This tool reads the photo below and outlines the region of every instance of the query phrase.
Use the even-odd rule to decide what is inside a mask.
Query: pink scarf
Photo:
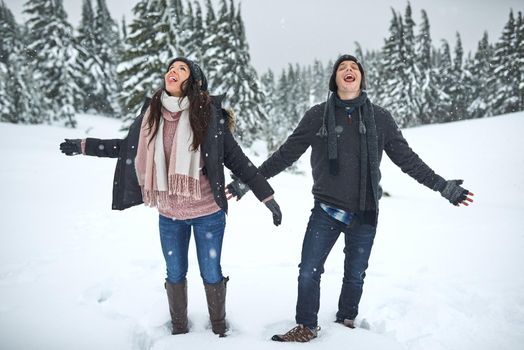
[[[180,118],[177,127],[172,145],[170,158],[167,165],[164,150],[163,131],[164,119],[173,120],[170,113],[163,113],[160,119],[159,128],[155,137],[150,143],[151,137],[147,123],[150,113],[150,109],[147,110],[142,121],[135,165],[138,181],[142,190],[143,200],[145,204],[152,207],[168,208],[169,195],[174,195],[174,201],[184,202],[201,199],[200,184],[199,180],[200,174],[200,148],[195,151],[191,150],[193,134],[189,121],[189,114],[188,110],[189,104],[187,97],[181,99],[177,97],[169,96],[164,91],[161,97],[163,108],[172,113],[181,112]]]

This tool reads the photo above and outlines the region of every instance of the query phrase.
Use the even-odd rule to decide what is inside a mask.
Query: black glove
[[[275,226],[277,226],[281,224],[282,218],[282,214],[280,210],[280,208],[278,204],[274,199],[270,199],[264,203],[268,209],[272,212],[273,216],[273,222]]]
[[[440,190],[441,195],[454,205],[457,205],[462,202],[466,200],[469,191],[460,186],[463,182],[463,180],[449,180],[445,182],[445,186]]]
[[[60,148],[61,152],[69,156],[73,155],[77,155],[82,153],[81,148],[81,139],[65,139],[65,142],[60,143]]]
[[[250,191],[250,190],[249,186],[245,184],[233,174],[231,174],[231,178],[234,180],[226,186],[229,192],[239,200],[248,192]]]

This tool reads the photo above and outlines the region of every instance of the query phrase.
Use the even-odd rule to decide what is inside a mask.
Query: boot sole
[[[281,336],[277,335],[273,335],[271,338],[272,341],[282,342],[286,342],[285,341]]]
[[[281,342],[289,342],[304,343],[304,342],[294,341],[290,341],[286,340],[281,336],[283,335],[273,335],[271,338],[272,341]],[[318,337],[316,336],[306,341],[305,342],[308,342]]]

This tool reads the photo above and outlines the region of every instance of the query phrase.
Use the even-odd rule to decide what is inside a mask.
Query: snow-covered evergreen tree
[[[121,111],[118,99],[118,95],[121,89],[121,85],[118,80],[116,68],[118,63],[121,44],[120,39],[118,26],[111,16],[107,8],[106,0],[97,0],[97,7],[94,18],[94,30],[93,34],[95,43],[96,53],[94,61],[89,69],[95,78],[94,103],[90,106],[98,112],[108,116],[121,117]]]
[[[15,43],[20,36],[19,29],[14,17],[11,11],[7,7],[3,1],[0,4],[0,63],[6,64],[8,62],[10,54],[14,51],[15,47]]]
[[[64,9],[62,0],[28,0],[25,4],[25,12],[29,18],[27,22],[30,40],[28,47],[31,60],[30,64],[38,69],[33,71],[32,81],[38,85],[38,89],[43,92],[42,103],[45,114],[42,114],[46,122],[59,121],[70,127],[76,127],[75,112],[75,95],[79,93],[79,89],[75,82],[75,75],[74,64],[77,54],[73,41],[72,27],[67,21],[67,16]]]
[[[266,114],[263,107],[264,103],[264,96],[257,73],[251,63],[250,55],[240,8],[236,11],[233,0],[228,4],[226,0],[222,0],[218,14],[213,21],[214,11],[208,11],[207,21],[213,31],[208,30],[211,34],[204,41],[206,69],[209,77],[211,91],[216,94],[226,94],[225,106],[233,109],[237,115],[236,122],[236,133],[243,144],[248,146],[257,138],[257,134],[265,120]]]
[[[206,33],[202,41],[202,55],[201,62],[203,70],[207,73],[209,82],[210,90],[214,92],[214,75],[211,67],[214,67],[218,62],[214,56],[216,52],[215,48],[218,43],[219,37],[217,34],[218,23],[214,8],[210,0],[206,0],[205,9],[206,15],[203,24]]]
[[[383,83],[384,89],[380,99],[382,105],[390,111],[397,122],[402,127],[409,125],[410,120],[407,104],[408,97],[406,89],[405,62],[405,51],[404,46],[402,17],[392,10],[392,18],[389,30],[389,37],[386,41],[383,50],[381,65],[381,69],[383,73]]]
[[[203,63],[208,76],[210,90],[216,94],[222,94],[226,93],[228,88],[224,83],[223,77],[229,67],[225,66],[226,59],[231,52],[231,44],[233,40],[231,28],[231,18],[226,0],[221,0],[219,10],[215,11],[212,5],[211,0],[207,0],[206,7],[206,21],[207,35],[203,43],[204,52]]]
[[[418,96],[420,92],[418,84],[419,80],[419,75],[416,69],[415,42],[415,37],[414,32],[415,22],[413,21],[410,3],[408,2],[405,12],[403,30],[401,34],[403,41],[403,46],[404,70],[403,75],[405,96],[404,94],[405,114],[404,118],[406,126],[413,126],[419,124],[418,115],[419,109],[419,101]]]
[[[237,127],[236,132],[244,144],[248,146],[256,139],[262,125],[267,117],[264,107],[264,102],[265,96],[261,88],[261,84],[256,71],[252,65],[243,22],[241,15],[240,4],[237,13],[232,12],[232,25],[234,42],[233,49],[234,56],[228,57],[228,65],[232,68],[225,77],[225,84],[229,87],[227,91],[226,98],[232,107],[237,113]],[[231,0],[231,11],[234,11],[233,4],[233,0]]]
[[[380,97],[383,93],[383,84],[382,75],[380,70],[381,66],[380,64],[381,60],[380,52],[374,51],[367,51],[364,55],[362,60],[362,64],[364,68],[365,73],[366,87],[367,93],[371,100],[378,105],[382,104]]]
[[[94,107],[96,104],[96,86],[102,75],[95,69],[90,68],[99,61],[97,54],[97,50],[94,30],[95,18],[91,0],[83,0],[80,25],[79,25],[75,39],[77,48],[79,52],[76,64],[79,73],[77,76],[77,83],[82,94],[75,96],[78,110],[86,111],[90,109],[96,111]]]
[[[265,95],[264,104],[264,108],[267,117],[264,122],[262,126],[262,132],[263,138],[267,144],[268,153],[276,149],[276,143],[281,141],[275,139],[274,130],[274,125],[277,121],[278,118],[277,113],[276,99],[277,89],[274,74],[270,68],[266,73],[262,74],[260,80],[262,89]]]
[[[312,105],[320,103],[326,100],[327,92],[330,90],[328,89],[330,74],[330,68],[325,67],[319,59],[315,59],[312,66],[311,71],[311,91],[310,93],[312,97],[310,100],[310,104]]]
[[[125,16],[122,16],[121,27],[121,40],[123,44],[127,38],[127,26]]]
[[[492,68],[490,64],[493,54],[493,49],[488,40],[488,33],[484,32],[483,36],[480,42],[479,42],[477,50],[469,65],[469,70],[471,73],[471,84],[472,88],[471,95],[473,98],[468,107],[468,115],[472,118],[478,118],[493,115],[490,101],[493,96],[491,89],[488,84],[488,80],[492,72]]]
[[[42,115],[39,103],[41,99],[40,92],[34,84],[33,67],[28,61],[24,51],[25,43],[23,39],[26,35],[21,27],[17,24],[11,11],[2,2],[0,5],[0,121],[16,123],[30,123],[35,124],[43,122]]]
[[[163,77],[170,59],[176,57],[177,51],[174,45],[177,33],[172,32],[171,17],[171,9],[165,0],[140,0],[133,9],[134,18],[130,26],[130,31],[124,44],[125,49],[118,67],[119,77],[122,82],[120,98],[124,117],[124,128],[129,126],[136,116],[145,98],[150,95],[163,84]]]
[[[295,84],[293,67],[289,63],[288,70],[282,70],[281,74],[277,83],[277,87],[274,96],[275,114],[273,117],[273,138],[271,143],[268,143],[268,150],[270,153],[275,151],[285,140],[290,130],[294,127],[291,123],[296,117],[291,109],[294,102],[293,99],[291,90],[294,84]]]
[[[193,5],[193,13],[191,31],[192,29],[192,45],[190,53],[192,58],[196,61],[202,64],[203,62],[204,49],[202,43],[207,35],[206,30],[204,27],[204,22],[201,5],[198,1],[195,1]]]
[[[198,62],[198,52],[197,47],[201,45],[195,40],[194,36],[196,32],[195,27],[195,16],[192,3],[188,1],[185,6],[183,6],[181,0],[174,0],[175,8],[176,9],[175,14],[176,23],[174,23],[176,31],[178,34],[177,41],[175,44],[179,55],[194,60]]]
[[[510,11],[509,18],[504,28],[500,39],[496,44],[492,62],[493,70],[492,78],[489,80],[489,84],[494,88],[495,93],[491,100],[493,110],[495,114],[511,113],[519,110],[520,97],[519,94],[519,87],[520,73],[518,67],[518,62],[522,60],[517,51],[515,46],[517,34],[513,12],[514,11]]]
[[[416,96],[418,103],[417,104],[419,108],[417,113],[418,119],[421,124],[433,123],[437,117],[439,92],[438,91],[436,71],[432,64],[432,45],[429,20],[426,11],[421,10],[421,20],[419,28],[419,32],[416,38],[415,61],[417,80],[416,86],[418,93]]]
[[[449,44],[446,40],[442,40],[441,48],[438,53],[438,63],[437,72],[439,91],[437,115],[435,121],[438,122],[447,122],[452,120],[451,116],[452,116],[451,110],[452,106],[452,95],[453,85],[455,82],[453,79],[453,68]]]
[[[516,57],[515,66],[516,86],[518,98],[519,99],[518,108],[520,111],[524,110],[524,22],[523,15],[521,11],[519,11],[518,14],[515,27],[514,46],[516,52],[515,57]]]
[[[12,13],[2,1],[0,4],[0,121],[12,122],[14,123],[18,122],[20,116],[15,113],[13,109],[13,104],[12,97],[7,84],[11,78],[10,64],[10,60],[14,52],[19,30]]]
[[[467,118],[467,107],[469,104],[471,85],[469,77],[470,77],[469,72],[465,71],[465,67],[463,67],[463,49],[460,35],[457,31],[456,36],[457,40],[456,42],[452,66],[452,84],[450,88],[451,106],[449,119],[455,121]]]
[[[433,123],[437,117],[439,92],[438,91],[436,71],[432,64],[432,47],[429,20],[426,11],[422,10],[421,15],[422,19],[420,23],[419,32],[415,39],[415,70],[417,79],[416,86],[418,93],[416,96],[418,109],[417,114],[417,118],[421,124]]]

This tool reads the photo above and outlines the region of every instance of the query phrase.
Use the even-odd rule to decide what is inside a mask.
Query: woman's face
[[[181,61],[176,61],[170,66],[168,71],[165,75],[165,88],[172,96],[176,96],[178,97],[182,96],[182,84],[188,79],[190,75],[190,71],[188,65]]]

